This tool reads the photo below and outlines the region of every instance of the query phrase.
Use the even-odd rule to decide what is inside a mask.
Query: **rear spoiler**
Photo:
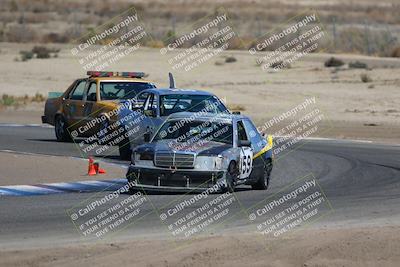
[[[175,80],[172,73],[170,71],[169,74],[169,80],[170,86],[168,87],[172,89],[176,88]]]

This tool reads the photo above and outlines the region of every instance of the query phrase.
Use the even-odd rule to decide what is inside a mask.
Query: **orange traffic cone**
[[[97,174],[97,173],[95,169],[94,162],[92,157],[89,157],[88,173],[89,176],[92,176]]]
[[[106,174],[106,170],[101,168],[99,168],[98,171],[99,174]]]
[[[95,162],[94,165],[95,170],[96,174],[105,174],[106,172],[105,170],[99,167],[101,165],[97,162]]]

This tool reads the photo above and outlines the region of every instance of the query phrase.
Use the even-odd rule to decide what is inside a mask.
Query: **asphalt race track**
[[[302,141],[299,147],[276,161],[269,190],[265,191],[254,191],[245,186],[238,188],[234,194],[238,205],[231,206],[230,213],[232,217],[224,222],[224,226],[211,231],[256,231],[255,226],[249,221],[248,216],[254,206],[286,188],[293,182],[303,177],[315,177],[330,206],[319,211],[323,216],[313,223],[313,227],[338,227],[355,223],[383,225],[400,219],[400,146],[351,141],[319,140]],[[110,192],[100,192],[96,193],[72,193],[38,196],[0,196],[0,246],[6,248],[55,244],[84,240],[75,227],[66,211],[89,198],[100,199]],[[79,157],[81,155],[73,143],[56,143],[52,128],[29,126],[4,126],[0,127],[0,150]],[[172,203],[193,197],[193,195],[184,195],[152,193],[145,196],[148,200],[141,208],[141,215],[139,219],[111,237],[118,240],[150,235],[171,236],[159,214],[165,207],[166,203]],[[123,194],[116,200],[111,201],[101,208],[105,210],[121,199],[131,197],[127,194]],[[202,204],[201,200],[184,210],[188,213]],[[119,162],[115,157],[111,156],[104,160]],[[212,194],[206,201],[221,195]]]

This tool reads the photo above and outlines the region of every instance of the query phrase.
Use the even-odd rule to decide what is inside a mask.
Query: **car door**
[[[85,91],[83,101],[84,99],[83,115],[82,122],[89,126],[89,124],[88,123],[98,117],[101,110],[99,109],[101,108],[97,101],[98,97],[97,82],[93,80],[89,80],[87,83],[86,89]],[[86,127],[87,129],[85,133],[85,136],[91,136],[95,134],[99,131],[101,127],[100,123],[95,123],[94,125],[90,125],[90,127]]]
[[[154,94],[149,92],[144,92],[136,96],[141,106],[137,106],[133,109],[137,110],[133,112],[129,112],[124,116],[129,116],[129,121],[132,122],[136,121],[136,123],[125,123],[127,129],[130,142],[132,148],[141,144],[145,143],[144,136],[147,133],[152,133],[154,130],[154,120],[157,116],[157,112],[152,110],[153,106]],[[119,119],[123,120],[122,117]]]
[[[244,180],[248,179],[250,177],[253,167],[253,151],[252,147],[245,146],[241,146],[240,149],[239,175],[239,179]],[[247,134],[242,120],[238,120],[236,125],[237,131],[237,137],[238,143],[241,141],[250,141]]]
[[[70,129],[68,130],[71,131],[77,129],[83,124],[81,120],[85,117],[83,115],[84,107],[84,103],[83,99],[84,93],[86,86],[87,79],[77,80],[74,90],[73,88],[70,93],[63,103],[64,116]]]
[[[260,135],[257,129],[252,122],[248,119],[244,119],[243,121],[247,135],[249,138],[251,142],[251,146],[253,150],[253,155],[255,155],[259,152],[267,145],[267,141]],[[263,173],[264,164],[265,164],[263,155],[260,155],[255,158],[253,158],[253,170],[250,176],[251,179],[253,179],[257,180]]]
[[[144,108],[144,113],[147,119],[146,120],[146,132],[150,132],[152,136],[158,129],[161,125],[163,121],[164,120],[160,117],[159,102],[159,98],[158,94],[150,93],[145,103]]]

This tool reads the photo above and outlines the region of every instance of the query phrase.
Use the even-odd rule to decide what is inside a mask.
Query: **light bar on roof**
[[[143,78],[145,75],[145,73],[141,72],[118,72],[100,71],[87,71],[87,75],[91,77],[120,77],[139,78]]]

